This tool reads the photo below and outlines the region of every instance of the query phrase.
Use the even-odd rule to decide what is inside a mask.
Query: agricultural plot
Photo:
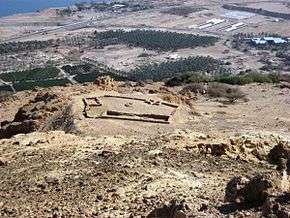
[[[51,79],[51,80],[33,81],[24,81],[17,83],[13,84],[15,90],[18,91],[31,90],[37,87],[48,88],[46,87],[61,86],[65,86],[65,85],[70,83],[69,80],[65,79]]]
[[[147,49],[162,51],[170,51],[185,48],[194,48],[200,46],[206,47],[214,45],[218,41],[218,37],[208,36],[204,36],[189,34],[170,32],[147,30],[139,30],[129,31],[119,30],[115,31],[111,31],[101,32],[95,32],[95,38],[97,45],[104,46],[112,44],[125,44],[136,47],[141,47]]]
[[[85,64],[72,66],[68,65],[63,67],[62,69],[71,75],[74,75],[74,78],[78,83],[91,82],[95,81],[98,76],[108,75],[115,79],[120,80],[128,80],[137,81],[150,80],[159,81],[179,75],[191,72],[202,72],[214,75],[227,72],[230,70],[225,67],[223,62],[213,58],[201,56],[196,57],[189,57],[184,59],[180,59],[175,61],[168,61],[160,63],[149,64],[140,66],[135,68],[128,72],[118,71],[114,69],[95,66],[89,64]]]
[[[0,91],[12,91],[12,90],[11,86],[5,85],[0,85]]]
[[[18,42],[14,42],[4,43],[0,44],[0,54],[5,54],[15,52],[29,51],[33,51],[39,49],[43,49],[53,45],[53,40],[49,40],[47,41],[36,41]]]
[[[224,73],[230,70],[225,67],[223,62],[218,60],[211,57],[198,56],[196,57],[190,57],[182,59],[175,61],[169,61],[157,64],[157,63],[142,66],[130,71],[128,74],[129,79],[136,81],[145,80],[150,79],[154,81],[161,81],[165,79],[191,72],[201,72],[213,75]]]
[[[16,91],[30,90],[36,87],[45,87],[58,86],[62,86],[70,82],[67,79],[63,78],[58,74],[60,74],[60,70],[58,68],[54,67],[48,67],[46,68],[38,68],[30,70],[24,71],[11,72],[9,73],[0,74],[0,79],[7,83],[9,83],[13,86]],[[11,92],[11,87],[7,85],[0,86],[1,91],[2,90],[10,90]]]
[[[173,7],[166,10],[163,10],[162,13],[167,14],[175,15],[180,16],[184,16],[186,17],[192,13],[201,12],[199,11],[207,10],[207,8],[201,7],[190,7],[182,6],[180,7]]]
[[[98,64],[97,66],[91,64],[85,63],[87,64],[73,65],[75,66],[67,65],[62,67],[63,70],[74,77],[75,80],[80,83],[90,82],[94,82],[98,76],[99,77],[105,75],[109,75],[114,78],[116,79],[120,79],[120,76],[118,76],[120,73],[114,69]]]
[[[48,67],[46,68],[38,68],[30,70],[24,71],[11,72],[9,73],[0,74],[0,79],[4,80],[6,82],[10,82],[29,81],[36,81],[49,79],[54,78],[59,76],[59,69],[58,69],[54,67]]]

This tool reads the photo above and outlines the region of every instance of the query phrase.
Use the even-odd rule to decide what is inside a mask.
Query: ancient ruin
[[[84,106],[84,113],[85,117],[90,118],[115,119],[128,120],[144,122],[160,123],[169,124],[172,120],[172,118],[176,111],[179,106],[171,103],[163,102],[159,100],[124,96],[112,95],[103,95],[105,96],[95,97],[83,98]]]

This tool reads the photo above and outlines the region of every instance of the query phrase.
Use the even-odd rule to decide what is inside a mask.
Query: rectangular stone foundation
[[[142,122],[147,122],[168,124],[172,121],[172,117],[175,113],[178,107],[178,105],[173,104],[160,101],[162,100],[154,100],[150,98],[142,98],[122,96],[104,95],[104,96],[89,98],[83,98],[84,106],[84,116],[88,118],[110,119],[135,121]]]

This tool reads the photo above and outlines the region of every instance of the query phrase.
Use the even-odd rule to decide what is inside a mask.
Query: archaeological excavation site
[[[116,119],[132,121],[145,122],[158,123],[169,124],[173,121],[173,117],[175,113],[178,108],[178,105],[160,101],[162,100],[155,100],[151,98],[141,98],[117,95],[104,95],[104,96],[85,98],[83,98],[84,106],[84,113],[85,117],[89,118],[110,119]]]
[[[194,118],[190,117],[191,110],[186,106],[177,102],[169,102],[163,99],[159,96],[155,94],[141,93],[122,94],[114,91],[104,91],[97,93],[74,98],[73,105],[75,123],[79,130],[85,134],[102,135],[102,134],[117,135],[122,134],[134,136],[134,134],[141,135],[154,135],[182,126],[188,125],[188,120]]]
[[[70,0],[0,0],[0,218],[201,218],[290,218],[290,0]]]

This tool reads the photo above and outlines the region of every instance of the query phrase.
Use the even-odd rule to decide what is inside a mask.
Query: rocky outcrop
[[[22,122],[14,122],[8,123],[8,124],[1,127],[0,132],[0,139],[3,138],[10,138],[15,135],[23,133],[24,134],[32,132],[37,130],[39,125],[37,121],[33,120],[25,120]]]
[[[228,183],[226,187],[225,194],[225,200],[228,202],[236,203],[240,203],[244,201],[244,190],[246,183],[250,182],[248,181],[250,180],[244,177],[239,176],[231,179]]]
[[[18,112],[14,115],[14,120],[10,122],[6,121],[2,122],[0,127],[0,138],[9,138],[17,134],[24,134],[28,133],[33,132],[39,129],[48,118],[57,111],[61,109],[65,101],[59,96],[54,93],[44,92],[39,92],[36,96],[32,101],[18,109]]]
[[[268,155],[268,161],[272,164],[278,165],[277,166],[277,170],[283,171],[285,170],[289,171],[289,161],[290,149],[288,143],[278,142],[278,144],[271,149]]]
[[[95,83],[98,87],[100,89],[106,91],[111,91],[116,90],[116,84],[113,79],[109,76],[102,76],[104,77],[100,77],[96,79]]]
[[[72,107],[72,105],[68,105],[62,110],[61,110],[53,115],[52,117],[48,119],[46,123],[42,126],[41,131],[51,131],[60,130],[65,132],[66,133],[77,133],[78,131],[74,121],[74,117]]]

